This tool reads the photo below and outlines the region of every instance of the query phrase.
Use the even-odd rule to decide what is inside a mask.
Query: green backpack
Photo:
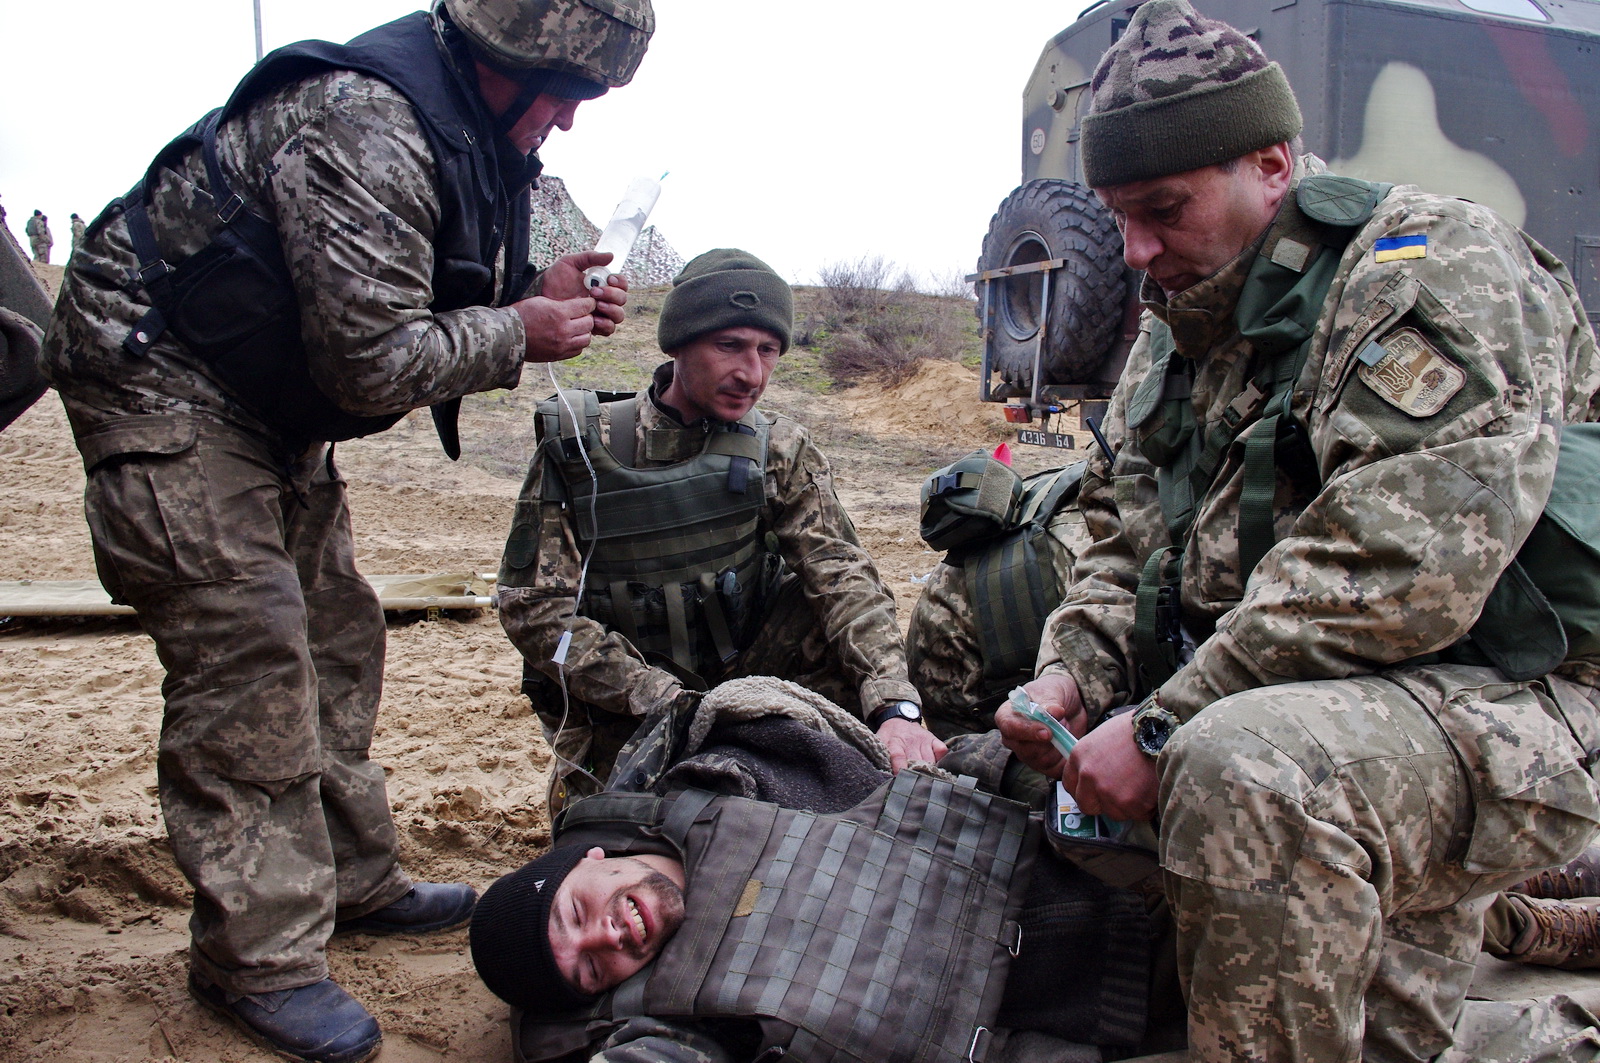
[[[973,607],[986,680],[1002,682],[1031,678],[1046,617],[1060,604],[1053,592],[1058,583],[1050,550],[1041,548],[1038,540],[1061,507],[1077,498],[1084,462],[1036,473],[1025,479],[981,449],[932,474],[923,485],[921,535],[931,548],[947,550],[946,563],[963,569],[968,598]]]
[[[1544,510],[1518,554],[1494,587],[1465,645],[1453,646],[1450,656],[1473,664],[1473,649],[1514,680],[1529,680],[1547,674],[1569,656],[1600,655],[1600,422],[1564,425],[1551,494]]]
[[[929,475],[921,490],[920,536],[934,549],[949,551],[1016,528],[1016,517],[1022,503],[1023,481],[1011,467],[991,456],[987,450],[980,449]]]

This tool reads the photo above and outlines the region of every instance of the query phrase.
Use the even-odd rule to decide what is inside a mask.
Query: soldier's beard
[[[649,930],[643,948],[634,948],[630,942],[625,951],[641,962],[648,962],[654,958],[682,925],[685,917],[685,902],[683,892],[671,878],[659,871],[652,870],[641,880],[617,891],[609,902],[623,912],[628,910],[627,895],[632,894],[641,898],[647,910],[646,919]]]

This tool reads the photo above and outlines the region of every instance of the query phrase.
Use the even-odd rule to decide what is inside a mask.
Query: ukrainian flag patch
[[[1414,236],[1384,237],[1377,240],[1374,245],[1374,260],[1378,263],[1400,260],[1425,258],[1427,254],[1428,237],[1424,234]]]

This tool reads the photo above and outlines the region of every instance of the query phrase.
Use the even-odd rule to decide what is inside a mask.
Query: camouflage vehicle
[[[1287,71],[1305,117],[1304,142],[1339,174],[1410,184],[1488,204],[1570,264],[1592,322],[1600,318],[1600,0],[1195,0],[1203,13],[1245,29]],[[1080,417],[1098,414],[1120,372],[1137,329],[1137,276],[1124,267],[1114,221],[1084,184],[1078,140],[1091,74],[1102,52],[1119,36],[1140,0],[1100,0],[1047,44],[1024,90],[1021,136],[1022,184],[1000,204],[983,244],[976,279],[985,343],[981,398],[1005,403],[1022,442],[1071,447],[1071,435],[1049,431],[1056,416],[1079,406]]]

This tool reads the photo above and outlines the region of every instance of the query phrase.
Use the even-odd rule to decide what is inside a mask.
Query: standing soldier
[[[1078,557],[1074,584],[1047,623],[1031,696],[1083,738],[1063,762],[1041,728],[1003,706],[996,719],[1009,744],[1035,768],[1060,778],[1086,812],[1157,822],[1166,895],[1175,916],[1194,1060],[1430,1060],[1449,1048],[1496,892],[1581,853],[1600,820],[1594,749],[1600,748],[1600,647],[1539,591],[1593,591],[1584,548],[1573,542],[1558,580],[1535,580],[1542,548],[1522,552],[1531,534],[1561,534],[1540,519],[1570,453],[1581,457],[1599,411],[1600,358],[1566,268],[1501,217],[1470,202],[1330,175],[1315,157],[1294,154],[1302,118],[1287,79],[1240,30],[1199,16],[1185,0],[1148,0],[1096,67],[1081,139],[1087,180],[1118,221],[1128,265],[1145,273],[1143,326],[1104,422],[1113,457],[1091,455],[1079,502],[1095,544]]]
[[[581,271],[609,260],[595,253],[565,256],[534,276],[528,265],[528,192],[545,136],[571,127],[578,104],[631,80],[655,24],[649,0],[447,0],[339,45],[314,40],[282,48],[252,69],[226,103],[163,150],[132,192],[110,205],[73,257],[41,361],[63,398],[88,474],[86,505],[100,577],[114,599],[134,606],[167,671],[157,781],[174,857],[195,888],[189,991],[275,1050],[300,1059],[346,1063],[375,1053],[382,1034],[363,1006],[327,977],[326,940],[335,929],[414,933],[458,925],[476,899],[468,885],[414,883],[400,867],[382,767],[368,757],[382,682],[385,624],[375,593],[357,572],[345,488],[327,442],[384,430],[409,410],[432,405],[448,451],[461,395],[517,385],[523,363],[570,358],[621,321],[625,284],[586,292]]]
[[[34,262],[48,264],[51,249],[53,245],[53,237],[49,228],[47,216],[37,209],[25,224],[25,234],[29,239]]]
[[[70,216],[71,230],[71,247],[74,251],[81,244],[86,228],[86,222],[75,212]]]

